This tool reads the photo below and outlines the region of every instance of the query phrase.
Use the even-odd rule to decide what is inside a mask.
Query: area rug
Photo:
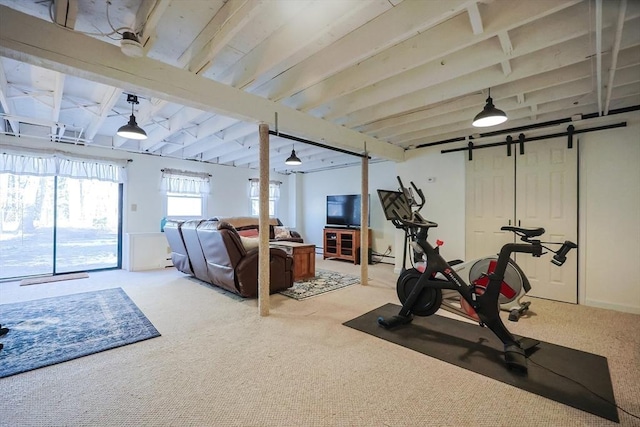
[[[0,378],[2,378],[81,357],[159,336],[161,335],[146,317],[121,288],[115,288],[104,290],[0,305],[0,317],[3,327],[9,328],[9,332],[0,339],[4,346],[0,353]]]
[[[281,294],[297,300],[303,300],[325,293],[346,287],[352,285],[360,283],[360,279],[358,276],[323,270],[316,270],[316,274],[314,278],[309,279],[302,281],[294,282],[292,287],[280,292]]]
[[[78,279],[87,278],[90,276],[88,274],[83,272],[84,273],[73,273],[48,276],[25,279],[21,280],[20,286],[26,286],[30,285],[47,283]]]

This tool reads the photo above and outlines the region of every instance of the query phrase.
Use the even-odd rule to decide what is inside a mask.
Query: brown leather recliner
[[[185,221],[169,220],[165,225],[163,230],[172,251],[171,256],[172,261],[175,268],[182,272],[190,275],[194,274],[185,244],[182,232],[182,226]]]
[[[211,220],[201,221],[185,221],[179,228],[182,232],[183,240],[194,275],[199,279],[215,285],[245,297],[257,297],[258,291],[258,248],[246,250],[235,228],[228,223]],[[293,259],[280,249],[270,247],[270,277],[269,284],[271,294],[288,288],[293,285]],[[170,231],[167,237],[173,252],[178,253],[180,249],[178,244],[174,247],[172,243],[175,239],[169,237],[176,233]],[[175,226],[168,222],[164,230],[172,230]],[[180,270],[188,274],[188,271]]]

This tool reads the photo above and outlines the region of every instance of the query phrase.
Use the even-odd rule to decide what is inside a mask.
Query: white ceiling
[[[373,159],[402,160],[405,150],[440,141],[550,121],[598,112],[605,116],[619,109],[640,105],[640,1],[502,0],[108,0],[0,0],[0,114],[0,132],[46,138],[56,143],[78,143],[249,168],[258,168],[258,122],[268,122],[270,129],[361,154],[366,148]],[[280,172],[308,172],[361,163],[358,157],[275,136],[271,136],[270,168]],[[495,105],[507,113],[509,120],[503,125],[479,130],[471,126],[472,118],[483,109],[489,87]],[[150,138],[141,142],[114,137],[118,128],[127,122],[132,106],[125,101],[127,92],[139,95],[135,116]],[[144,46],[144,58],[126,57],[119,48],[124,30],[137,32]],[[296,168],[283,164],[293,148],[304,163]],[[441,146],[447,148],[466,146],[466,141]]]

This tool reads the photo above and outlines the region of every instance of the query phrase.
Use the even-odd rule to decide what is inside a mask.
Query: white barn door
[[[516,217],[519,225],[523,227],[543,227],[547,232],[539,238],[543,241],[560,241],[570,240],[577,243],[577,148],[567,149],[567,138],[558,138],[525,144],[525,154],[517,156],[516,173]],[[523,255],[517,256],[517,263],[524,271],[532,285],[529,295],[571,303],[577,303],[577,266],[578,256],[577,251],[572,251],[561,268],[551,264],[549,255],[539,258]]]
[[[515,175],[514,158],[507,156],[506,147],[496,147],[473,151],[473,161],[467,161],[466,168],[466,234],[465,259],[470,260],[498,253],[504,244],[513,241],[513,234],[499,230],[503,226],[512,224],[515,213]]]
[[[577,240],[577,149],[567,149],[566,138],[524,143],[525,155],[520,155],[516,143],[511,157],[507,156],[506,146],[473,150],[473,161],[466,161],[466,260],[497,254],[503,244],[514,241],[512,233],[501,232],[499,227],[510,224],[523,227],[543,227],[546,231],[540,240],[551,241]],[[550,254],[537,259],[523,254],[515,257],[519,266],[524,270],[532,285],[529,295],[577,304],[577,253],[571,253],[563,267],[558,267],[550,263]]]

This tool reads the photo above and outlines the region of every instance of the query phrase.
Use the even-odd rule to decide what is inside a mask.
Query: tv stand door
[[[360,260],[359,260],[358,256],[360,252],[360,229],[348,228],[324,228],[324,246],[323,257],[324,259],[331,258],[344,260],[353,262],[354,264],[358,264]]]

